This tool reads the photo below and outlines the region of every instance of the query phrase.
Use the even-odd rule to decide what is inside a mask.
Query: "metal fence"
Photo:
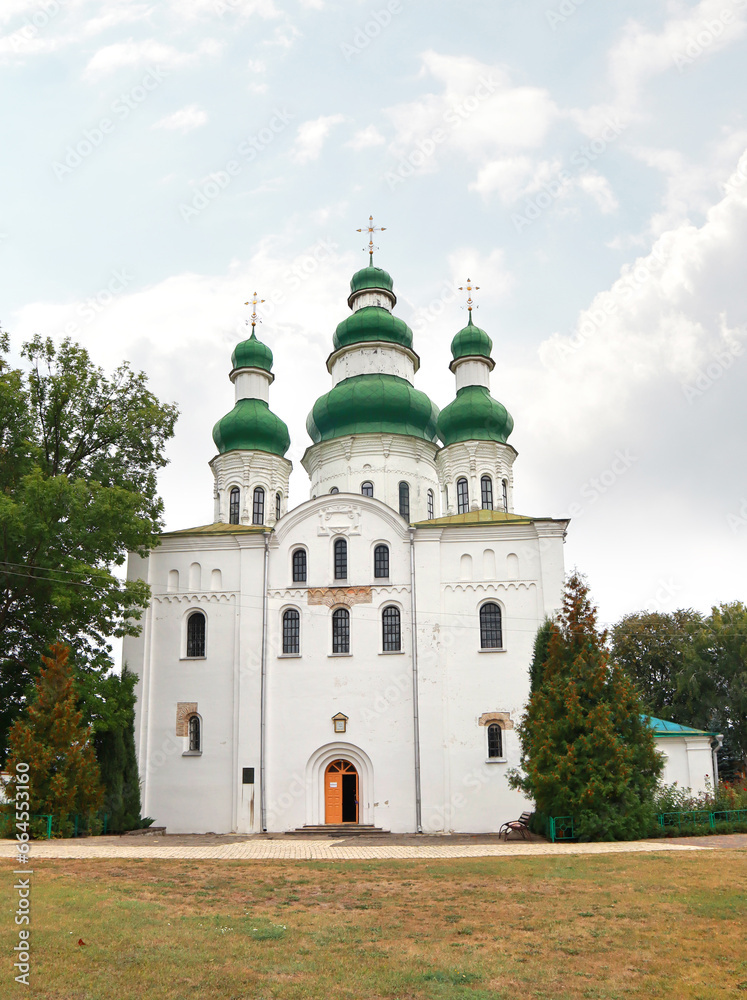
[[[719,810],[715,811],[697,810],[656,814],[655,818],[660,829],[669,831],[675,829],[686,832],[705,825],[711,830],[715,831],[717,826],[735,823],[747,823],[747,808],[736,810]],[[577,839],[574,827],[574,817],[549,817],[546,831],[551,843],[573,841]]]

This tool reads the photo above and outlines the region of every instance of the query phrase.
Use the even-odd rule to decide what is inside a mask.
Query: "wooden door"
[[[354,766],[345,760],[335,760],[327,768],[325,774],[325,824],[341,824],[343,820],[343,789],[346,788],[348,799],[351,794],[351,777],[355,783],[355,819],[349,819],[353,814],[349,807],[346,811],[346,822],[358,822],[357,805],[358,792],[357,779],[357,772]]]

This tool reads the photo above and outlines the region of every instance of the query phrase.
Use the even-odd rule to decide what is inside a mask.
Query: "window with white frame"
[[[188,740],[189,752],[194,753],[198,753],[202,750],[201,727],[199,716],[193,715],[188,718]]]
[[[488,759],[503,758],[503,732],[501,726],[497,723],[491,723],[487,728],[487,753]]]
[[[333,612],[332,619],[332,648],[333,654],[341,654],[350,652],[350,613],[348,609],[344,608],[338,608]]]
[[[397,652],[401,651],[401,617],[399,608],[395,606],[388,606],[383,609],[382,614],[383,651],[387,652]]]
[[[487,475],[481,476],[481,501],[482,509],[492,510],[494,506],[493,495],[493,488],[492,479]]]
[[[502,614],[500,606],[492,602],[481,605],[479,614],[480,622],[480,644],[482,649],[503,649],[502,634]]]
[[[297,609],[292,608],[286,610],[283,614],[282,624],[283,628],[283,655],[296,655],[300,654],[300,615]]]
[[[229,523],[231,524],[238,525],[240,520],[240,489],[237,487],[233,487],[230,492],[229,515]]]
[[[253,495],[253,512],[252,523],[255,525],[262,525],[264,521],[265,493],[263,487],[255,487]]]

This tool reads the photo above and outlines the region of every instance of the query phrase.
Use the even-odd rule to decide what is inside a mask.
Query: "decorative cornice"
[[[476,592],[491,593],[500,590],[504,591],[513,590],[530,590],[537,587],[536,581],[522,581],[502,582],[493,581],[489,582],[470,582],[448,583],[444,583],[444,589],[453,592]]]
[[[204,592],[206,593],[172,594],[153,595],[153,601],[160,604],[197,604],[224,603],[229,605],[235,600],[237,596],[235,592]]]

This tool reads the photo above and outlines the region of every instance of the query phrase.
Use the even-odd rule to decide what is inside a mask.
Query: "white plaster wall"
[[[442,492],[442,507],[445,514],[457,514],[457,494],[456,483],[459,478],[466,477],[469,484],[470,510],[481,509],[481,476],[486,475],[491,477],[493,488],[493,509],[500,511],[503,507],[502,479],[506,479],[508,486],[508,512],[513,512],[513,466],[517,453],[512,446],[491,441],[472,441],[453,444],[440,450],[436,459]]]
[[[410,518],[412,522],[427,519],[427,491],[433,489],[435,517],[440,517],[440,488],[435,459],[438,450],[435,444],[402,435],[366,434],[346,437],[318,444],[308,448],[301,462],[311,478],[311,496],[320,498],[335,487],[342,493],[360,494],[361,484],[365,481],[373,481],[375,497],[398,513],[399,507],[399,483],[406,480],[410,487]]]
[[[362,497],[327,496],[300,506],[280,520],[270,542],[267,665],[267,740],[266,781],[268,830],[283,831],[324,820],[320,783],[326,762],[339,755],[354,761],[359,769],[361,820],[399,833],[415,830],[415,806],[409,548],[409,526],[384,503]],[[257,832],[260,828],[260,685],[264,539],[263,535],[167,536],[148,561],[131,560],[130,575],[149,574],[155,595],[142,637],[125,641],[125,656],[140,675],[137,728],[144,783],[144,812],[173,832]],[[506,770],[519,761],[515,731],[504,732],[506,763],[486,763],[486,730],[477,721],[484,712],[508,712],[517,723],[528,693],[527,671],[535,632],[546,611],[559,605],[564,522],[543,522],[546,534],[542,538],[535,524],[415,529],[423,826],[428,831],[493,831],[526,808],[523,798],[507,788]],[[341,587],[370,589],[371,602],[351,606],[351,656],[331,656],[331,606],[308,603],[308,589]],[[504,608],[505,652],[479,651],[479,603],[495,598]],[[177,702],[196,702],[203,722],[203,754],[183,758],[186,740],[175,735]],[[207,658],[183,660],[184,613],[196,607],[208,614]],[[382,652],[381,611],[388,602],[401,607],[402,652]],[[282,656],[281,615],[291,605],[301,614],[301,656]],[[344,536],[348,543],[348,581],[333,580],[333,540]],[[390,547],[390,580],[373,578],[373,548],[382,541]],[[291,554],[299,543],[307,549],[308,577],[305,585],[292,582]],[[335,735],[331,718],[340,711],[349,717],[347,733]],[[242,767],[255,767],[255,786],[241,785]],[[471,578],[464,579],[464,555],[472,560]],[[219,568],[223,591],[209,589]],[[179,572],[179,584],[169,592],[170,573]]]
[[[411,383],[418,368],[418,358],[414,353],[385,342],[375,342],[344,349],[331,356],[328,366],[335,385],[348,378],[360,375],[383,373],[399,377]]]
[[[461,362],[452,362],[452,367],[455,373],[457,391],[465,386],[476,385],[490,388],[490,372],[493,364],[488,364],[483,361],[470,360],[466,360]]]
[[[238,369],[230,375],[235,386],[235,398],[237,402],[244,398],[258,398],[269,404],[269,387],[274,378],[271,374],[257,369]]]
[[[714,789],[713,765],[710,742],[710,737],[684,737],[668,736],[655,738],[656,746],[665,756],[665,768],[660,780],[664,784],[676,784],[681,788],[690,789],[696,794]]]

